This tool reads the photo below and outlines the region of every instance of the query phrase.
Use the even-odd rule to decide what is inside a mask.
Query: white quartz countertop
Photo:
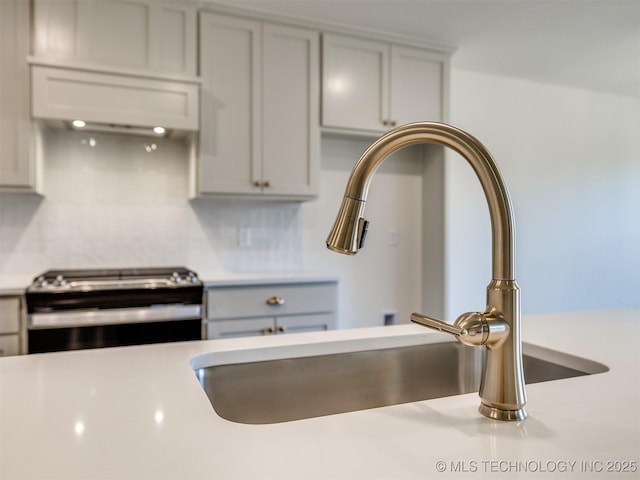
[[[0,274],[0,295],[22,295],[32,282],[35,276],[27,274]]]
[[[479,416],[477,393],[271,425],[246,425],[229,422],[216,415],[193,373],[192,366],[385,347],[436,341],[449,338],[414,325],[408,325],[229,340],[217,340],[0,358],[0,479],[13,479],[381,479],[476,478],[640,478],[640,310],[613,310],[528,316],[523,319],[523,341],[607,364],[609,372],[527,386],[529,418],[522,422],[499,422]]]

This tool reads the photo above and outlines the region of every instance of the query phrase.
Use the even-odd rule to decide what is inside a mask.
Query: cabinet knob
[[[285,329],[286,330],[284,326],[278,326],[277,329],[277,333],[285,333]]]
[[[261,187],[261,182],[257,180],[253,182],[253,185],[256,187]]]
[[[263,182],[263,187],[268,188],[271,186],[269,181],[268,180]]]
[[[275,331],[274,330],[272,327],[267,327],[260,330],[260,334],[263,335],[271,334]]]
[[[281,297],[277,296],[272,296],[274,297],[271,297],[266,300],[266,304],[274,306],[279,305],[283,305],[285,304],[285,300]]]

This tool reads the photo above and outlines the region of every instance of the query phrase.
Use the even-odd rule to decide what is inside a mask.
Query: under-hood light
[[[124,125],[95,123],[87,122],[80,120],[75,120],[70,123],[70,127],[75,130],[79,130],[96,132],[134,135],[143,136],[150,136],[155,137],[168,135],[167,130],[163,127],[139,127]]]

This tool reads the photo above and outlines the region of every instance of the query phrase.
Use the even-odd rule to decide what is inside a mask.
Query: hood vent
[[[161,137],[172,136],[172,131],[160,126],[152,127],[140,127],[128,125],[106,124],[94,123],[81,120],[75,120],[71,122],[64,122],[65,126],[69,129],[77,131],[85,131],[101,133],[121,134],[130,135],[154,137]]]
[[[31,59],[32,89],[32,116],[51,126],[114,133],[155,136],[166,136],[170,131],[173,135],[198,131],[198,103],[199,79],[168,78],[149,75],[112,73],[105,69],[89,69],[82,67],[47,64]],[[82,121],[83,127],[73,127],[74,121]],[[158,126],[164,130],[159,134]]]

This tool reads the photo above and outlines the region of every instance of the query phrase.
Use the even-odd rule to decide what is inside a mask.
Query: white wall
[[[324,138],[322,144],[322,163],[321,194],[317,200],[302,205],[305,267],[341,275],[340,298],[340,321],[342,327],[362,327],[382,324],[381,314],[385,311],[396,311],[398,323],[407,323],[412,311],[420,309],[422,286],[421,274],[422,248],[420,229],[422,212],[421,187],[423,166],[420,149],[407,149],[396,153],[387,158],[374,177],[370,188],[365,215],[370,224],[364,248],[355,256],[341,255],[326,249],[325,241],[340,206],[349,174],[355,163],[371,142],[367,140]],[[388,236],[391,229],[397,230],[397,245],[388,245]]]
[[[640,308],[640,100],[590,91],[530,82],[454,69],[452,73],[450,122],[478,137],[494,156],[504,176],[514,204],[517,236],[517,277],[522,291],[523,313],[577,310],[622,306]],[[484,287],[490,279],[490,235],[488,213],[479,185],[468,165],[454,154],[447,154],[446,204],[447,316],[453,318],[461,312],[484,308]]]

